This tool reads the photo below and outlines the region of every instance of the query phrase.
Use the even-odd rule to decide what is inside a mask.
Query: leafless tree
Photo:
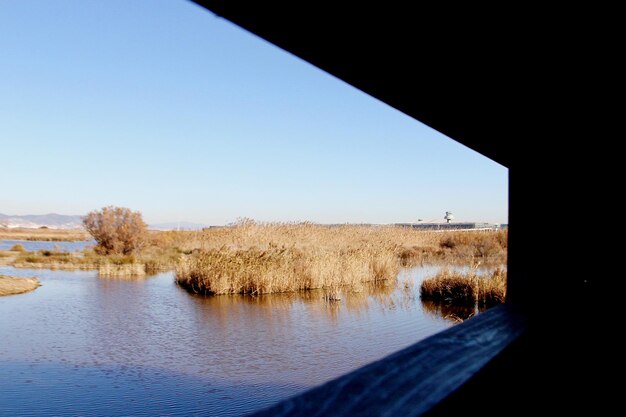
[[[97,242],[96,252],[102,254],[118,254],[129,255],[140,251],[144,245],[146,241],[148,233],[146,224],[143,220],[141,213],[138,211],[133,212],[129,208],[109,206],[89,213],[83,218],[83,223],[85,228]]]

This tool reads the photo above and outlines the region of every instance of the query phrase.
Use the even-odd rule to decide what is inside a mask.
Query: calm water
[[[25,250],[29,251],[44,250],[56,250],[69,252],[82,251],[86,247],[95,245],[95,240],[77,241],[35,241],[13,240],[0,240],[0,250],[8,250],[16,244],[20,244],[24,246]]]
[[[419,299],[417,283],[427,274],[436,273],[435,267],[413,269],[402,272],[397,286],[344,297],[340,303],[325,303],[316,292],[306,295],[273,295],[260,297],[224,296],[205,298],[190,295],[175,285],[172,273],[164,273],[144,280],[130,281],[98,278],[95,272],[75,272],[19,269],[0,267],[0,274],[39,277],[42,286],[31,293],[0,298],[0,416],[67,416],[240,415],[269,405],[371,362],[450,326],[452,322],[441,318],[436,309],[423,306]]]

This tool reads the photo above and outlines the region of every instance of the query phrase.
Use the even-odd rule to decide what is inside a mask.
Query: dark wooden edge
[[[257,4],[217,0],[193,0],[198,4],[314,65],[512,169],[513,161],[509,140],[502,140],[503,134],[520,144],[515,150],[531,149],[533,153],[518,155],[522,168],[509,188],[523,201],[536,195],[537,183],[528,180],[528,161],[537,159],[533,146],[527,146],[530,135],[517,133],[526,121],[526,106],[519,106],[518,98],[526,96],[531,100],[545,92],[528,88],[538,85],[533,78],[526,84],[520,81],[529,80],[527,71],[523,69],[523,78],[507,70],[518,65],[500,65],[506,60],[498,43],[482,42],[497,33],[500,40],[505,39],[514,62],[528,49],[535,55],[534,44],[520,43],[525,47],[517,48],[517,35],[524,32],[512,27],[510,21],[496,28],[487,22],[486,38],[475,30],[483,25],[466,19],[462,12],[455,20],[447,7],[443,14],[407,13],[408,20],[402,19],[402,11],[396,8],[377,8],[361,15],[356,7],[343,14],[335,5],[310,7],[304,12],[262,2]],[[525,365],[527,343],[521,351],[517,342],[524,339],[528,325],[527,314],[513,303],[529,304],[533,297],[524,278],[535,266],[525,261],[513,264],[509,261],[507,303],[383,359],[252,415],[257,416],[304,415],[309,416],[415,416],[445,410],[464,411],[469,397],[479,393],[469,385],[492,388],[515,383],[516,373],[484,372],[498,362]],[[542,206],[541,213],[524,211],[517,224],[543,218]],[[488,108],[477,107],[474,97],[494,97],[483,101],[496,104]],[[449,30],[463,34],[447,42],[439,35]],[[522,245],[525,232],[511,239],[517,245]],[[414,52],[419,54],[422,63],[414,67]],[[475,384],[482,373],[488,384]],[[503,79],[493,79],[498,71],[505,75]],[[506,355],[505,351],[517,344],[512,354]],[[500,99],[515,97],[504,105]],[[447,72],[450,68],[461,69],[455,73]],[[396,45],[401,38],[410,40]],[[478,46],[487,46],[480,54]],[[555,280],[553,288],[561,289]],[[477,65],[464,65],[470,61]],[[428,15],[428,20],[419,17]]]
[[[517,340],[526,332],[528,321],[525,311],[515,305],[501,305],[473,318],[391,355],[308,391],[300,395],[292,397],[266,409],[249,414],[254,417],[269,416],[401,416],[406,417],[423,415],[459,388],[507,347]]]

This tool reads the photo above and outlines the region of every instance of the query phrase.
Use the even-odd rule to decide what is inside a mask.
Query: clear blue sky
[[[187,221],[218,225],[244,217],[267,221],[363,222],[384,223],[443,220],[445,211],[453,211],[457,220],[507,223],[509,170],[309,64],[189,2],[170,0],[45,1],[0,1],[0,214],[81,214],[111,204],[141,211],[148,223]]]

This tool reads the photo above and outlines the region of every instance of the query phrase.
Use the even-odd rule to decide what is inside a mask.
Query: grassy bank
[[[174,269],[182,253],[177,247],[179,242],[188,238],[185,233],[175,234],[155,232],[150,235],[148,243],[142,252],[136,255],[103,255],[96,253],[91,247],[79,252],[67,252],[59,250],[49,250],[27,251],[19,244],[12,247],[10,251],[0,251],[0,264],[10,265],[19,268],[36,268],[58,270],[97,270],[101,276],[112,277],[138,277]]]
[[[410,266],[424,262],[453,261],[469,262],[477,257],[486,260],[506,260],[506,232],[436,232],[389,226],[376,227],[351,225],[325,226],[308,223],[261,223],[245,220],[232,227],[216,228],[188,234],[178,242],[178,249],[189,256],[183,257],[176,270],[177,283],[191,292],[205,294],[260,294],[308,290],[320,288],[327,290],[330,298],[341,288],[350,288],[357,291],[363,283],[394,279],[401,266]]]
[[[452,305],[472,307],[476,305],[480,308],[489,307],[504,302],[506,295],[506,272],[501,269],[496,269],[491,275],[485,276],[477,275],[475,271],[465,273],[451,272],[447,270],[442,271],[433,277],[425,279],[422,283],[420,289],[420,295],[423,300]]]
[[[5,276],[0,276],[0,296],[19,294],[24,293],[35,290],[37,288],[41,285],[37,278],[25,278]]]
[[[58,229],[40,228],[36,229],[26,228],[0,228],[0,240],[18,240],[41,241],[79,241],[92,239],[91,237],[84,229]]]
[[[97,270],[101,276],[112,277],[137,277],[173,269],[178,259],[164,256],[156,257],[150,253],[145,256],[99,255],[91,250],[71,253],[60,251],[41,250],[29,252],[0,252],[0,256],[6,256],[7,261],[3,263],[19,268],[62,270]]]

